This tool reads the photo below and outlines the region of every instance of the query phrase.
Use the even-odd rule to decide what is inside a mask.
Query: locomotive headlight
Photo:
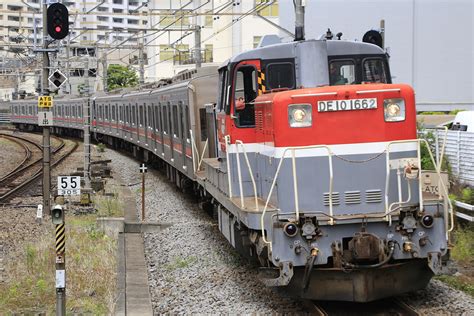
[[[384,102],[384,111],[385,121],[390,122],[396,122],[405,120],[405,103],[403,99],[399,98],[394,98],[392,99],[385,99]]]
[[[312,125],[312,108],[311,104],[290,104],[288,107],[288,118],[290,127],[308,127]]]

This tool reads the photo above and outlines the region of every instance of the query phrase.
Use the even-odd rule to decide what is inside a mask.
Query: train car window
[[[148,121],[148,126],[149,128],[153,128],[153,121],[152,106],[148,106],[148,113],[147,117]]]
[[[185,132],[185,115],[184,113],[185,109],[183,105],[183,102],[179,101],[179,112],[180,130],[180,134],[181,138],[184,138]]]
[[[124,119],[123,106],[117,105],[119,108],[119,122],[123,122]]]
[[[178,122],[178,107],[177,105],[173,105],[172,111],[173,117],[173,121],[172,125],[174,137],[180,138],[180,132]]]
[[[115,105],[112,105],[111,108],[112,113],[110,114],[112,114],[111,117],[112,121],[115,121],[116,119]]]
[[[142,126],[144,122],[142,121],[144,121],[143,114],[143,107],[141,104],[139,107],[139,125]]]
[[[126,123],[130,123],[129,108],[128,104],[125,108],[125,118],[124,118]]]
[[[367,83],[367,82],[376,83],[387,83],[385,65],[384,61],[380,58],[367,58],[363,60],[362,67],[362,82]]]
[[[190,137],[190,130],[191,128],[190,123],[190,119],[189,106],[186,105],[185,109],[186,125],[186,137],[189,141]]]
[[[234,112],[237,127],[255,127],[255,119],[254,106],[253,102],[257,96],[256,71],[255,66],[243,66],[238,68],[234,80]]]
[[[135,106],[132,106],[131,111],[132,109],[132,124],[134,125],[138,125],[137,118],[138,104],[135,104]]]
[[[154,108],[155,124],[155,131],[159,131],[161,130],[160,117],[161,119],[160,110],[160,104],[159,104]]]
[[[166,118],[168,122],[169,132],[170,136],[173,132],[172,119],[172,114],[171,105],[169,101],[166,109],[167,113],[167,118]]]
[[[104,120],[110,121],[108,120],[110,120],[110,116],[109,107],[108,105],[105,105],[105,113]]]
[[[208,132],[207,131],[207,126],[206,113],[206,109],[204,108],[202,108],[200,109],[199,110],[200,127],[201,133],[201,141],[206,141],[207,139]]]
[[[266,68],[266,85],[268,89],[273,89],[286,88],[291,89],[295,88],[295,76],[293,63],[285,62],[283,63],[273,63],[269,64]]]
[[[356,83],[356,76],[355,65],[354,61],[350,60],[336,60],[330,62],[329,68],[329,72],[330,85],[343,85],[352,84]]]
[[[168,109],[167,105],[163,105],[162,119],[163,123],[163,131],[166,135],[167,134],[169,130],[168,127]]]

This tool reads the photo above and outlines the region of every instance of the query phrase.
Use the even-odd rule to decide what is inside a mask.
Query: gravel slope
[[[265,287],[257,280],[257,268],[249,265],[229,246],[225,238],[219,233],[217,224],[192,201],[181,193],[158,172],[149,169],[146,180],[146,221],[156,221],[174,224],[162,233],[145,233],[145,252],[149,269],[149,281],[154,313],[247,313],[280,313],[285,312],[304,313],[299,303],[284,297]],[[107,150],[107,157],[113,160],[113,170],[120,170],[120,174],[125,182],[134,184],[140,181],[137,162],[131,159]],[[141,209],[139,189],[140,185],[131,186],[137,194],[137,209]]]

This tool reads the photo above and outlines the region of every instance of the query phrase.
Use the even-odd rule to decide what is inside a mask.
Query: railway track
[[[42,159],[40,158],[33,161],[33,151],[31,148],[31,146],[35,147],[39,152],[43,152],[41,146],[28,139],[19,136],[15,136],[7,134],[0,133],[0,138],[4,138],[17,144],[22,147],[25,153],[24,158],[16,167],[4,176],[0,178],[0,188],[3,188],[8,181],[10,179],[22,171],[28,168],[36,163]]]
[[[38,158],[23,166],[19,166],[13,171],[6,176],[0,179],[0,203],[4,204],[14,197],[25,191],[33,184],[39,180],[42,174],[42,158]],[[65,142],[60,139],[60,144],[52,149],[52,160],[51,167],[53,167],[70,155],[77,148],[78,143],[74,141],[74,145],[66,150],[64,154],[60,154],[65,147]],[[16,138],[26,143],[33,144],[41,149],[41,147],[30,140],[17,136],[7,135],[7,136]],[[0,134],[3,136],[7,134]]]
[[[419,316],[420,314],[409,305],[395,298],[390,298],[367,303],[342,302],[336,301],[306,301],[304,302],[310,314],[321,316],[390,316]]]

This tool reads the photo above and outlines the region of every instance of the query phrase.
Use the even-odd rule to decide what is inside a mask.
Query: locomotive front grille
[[[382,201],[382,194],[381,190],[367,190],[365,191],[366,195],[366,203],[381,203]]]
[[[361,198],[360,191],[347,191],[344,193],[345,197],[345,204],[347,205],[356,204],[360,204],[361,202]]]
[[[339,192],[332,192],[332,205],[339,205],[340,203],[340,201]],[[323,198],[324,204],[325,206],[329,206],[329,192],[325,193],[324,192]]]

